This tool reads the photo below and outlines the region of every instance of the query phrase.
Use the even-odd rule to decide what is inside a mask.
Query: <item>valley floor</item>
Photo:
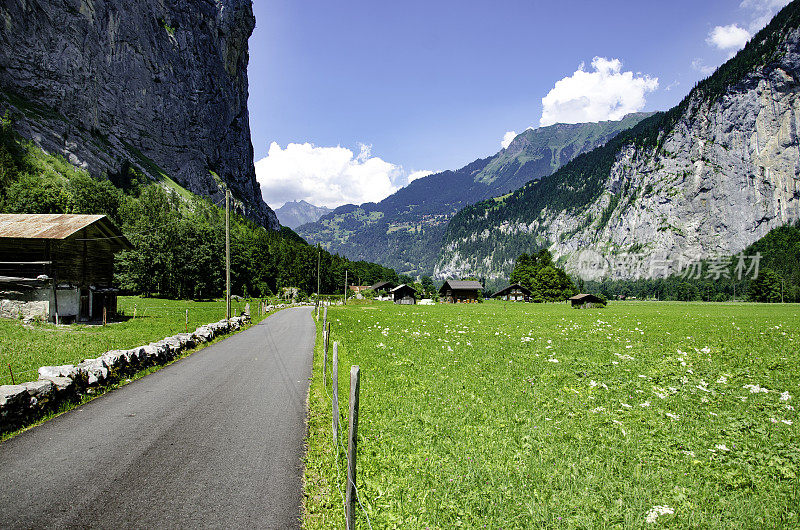
[[[309,444],[305,470],[305,527],[310,528],[342,528],[349,366],[361,365],[358,455],[359,527],[367,527],[366,514],[373,528],[417,528],[646,527],[651,522],[674,527],[733,528],[788,527],[800,526],[800,425],[796,410],[800,387],[800,305],[613,302],[606,309],[578,310],[565,305],[492,302],[474,305],[398,306],[389,303],[329,308],[333,341],[339,341],[340,447],[332,442],[330,384],[323,389],[321,339],[318,335],[310,400]]]

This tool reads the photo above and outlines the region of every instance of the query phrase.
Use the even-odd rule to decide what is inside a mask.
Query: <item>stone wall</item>
[[[39,380],[12,385],[0,385],[0,432],[6,432],[19,427],[54,409],[61,402],[77,398],[82,394],[94,393],[97,389],[133,374],[146,367],[163,364],[174,359],[182,352],[207,342],[218,336],[235,331],[250,322],[250,315],[244,315],[198,327],[194,332],[177,334],[149,344],[127,350],[111,350],[96,358],[84,360],[76,365],[46,366],[38,368]],[[267,310],[277,309],[268,305]]]

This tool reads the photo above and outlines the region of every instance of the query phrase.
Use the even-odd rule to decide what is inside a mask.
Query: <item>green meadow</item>
[[[14,373],[16,382],[38,380],[38,367],[48,365],[76,364],[84,359],[97,357],[111,349],[127,349],[146,344],[186,330],[186,310],[189,310],[188,330],[193,331],[199,326],[225,318],[225,301],[200,302],[123,296],[118,298],[118,310],[121,316],[120,320],[104,326],[82,324],[62,326],[51,324],[26,324],[16,320],[0,319],[0,384],[11,384],[9,365]],[[232,302],[232,315],[238,315],[244,309],[246,301]],[[257,301],[252,301],[251,308],[253,323],[259,321]]]
[[[613,302],[606,309],[576,310],[566,305],[492,302],[471,305],[397,306],[389,303],[329,308],[333,341],[340,341],[340,423],[346,431],[350,365],[362,367],[358,446],[358,528],[541,528],[668,527],[677,528],[784,528],[800,526],[800,425],[796,409],[800,392],[800,305]],[[304,526],[311,529],[343,528],[346,432],[341,433],[338,451],[331,432],[330,384],[323,388],[321,337],[319,333],[309,402],[310,416],[305,477]]]

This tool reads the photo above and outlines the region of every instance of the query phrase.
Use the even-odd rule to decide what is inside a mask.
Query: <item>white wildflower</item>
[[[766,388],[762,387],[759,385],[747,384],[749,385],[744,385],[743,388],[748,389],[752,393],[767,393],[770,391]]]
[[[696,388],[705,392],[710,392],[710,390],[702,385],[696,385]]]
[[[771,423],[776,424],[774,423],[778,423],[778,419],[777,421],[776,419],[771,417],[770,419]]]
[[[723,444],[717,444],[716,443],[715,448],[721,451],[730,451],[730,449],[725,446],[727,445]]]
[[[662,515],[674,514],[674,510],[666,505],[658,505],[651,508],[648,512],[646,516],[646,523],[650,524],[655,523],[658,517]]]
[[[621,406],[627,408],[632,408],[632,406],[628,404],[621,402],[620,401]]]
[[[666,413],[666,416],[674,420],[678,420],[679,419],[679,415],[674,414],[670,413]]]
[[[694,451],[688,450],[684,450],[683,453],[684,454],[688,456],[695,457],[695,455]]]
[[[793,424],[792,420],[781,420],[781,422],[787,425],[791,425]]]
[[[591,380],[589,384],[589,386],[593,388],[598,386],[598,384],[595,380]]]
[[[786,392],[782,392],[780,398],[781,401],[787,401],[792,398],[791,397],[788,391],[784,391]]]
[[[721,375],[723,376],[720,376],[716,382],[716,383],[721,384],[727,384],[727,378],[725,375]]]
[[[554,358],[550,358],[549,360],[548,358],[548,362],[556,363],[560,362],[558,360]]]

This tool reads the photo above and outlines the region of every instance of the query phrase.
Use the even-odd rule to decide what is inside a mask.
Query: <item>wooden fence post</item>
[[[332,423],[333,435],[336,442],[338,444],[339,411],[338,400],[338,342],[334,342],[333,347],[333,362],[331,371],[332,373]]]
[[[188,332],[188,328],[189,314],[189,309],[187,308],[185,312],[185,332],[189,333]]]
[[[324,349],[323,364],[323,382],[324,386],[327,386],[327,361],[328,357],[329,337],[329,330],[323,329],[323,345]]]
[[[325,306],[323,320],[323,328],[324,330],[327,325],[327,306]]]
[[[347,458],[348,465],[347,472],[346,507],[346,526],[347,530],[355,530],[355,505],[357,501],[356,482],[356,464],[357,442],[357,435],[359,404],[360,376],[360,369],[358,365],[351,366],[350,379],[350,389],[349,428]]]
[[[107,322],[107,309],[104,305],[103,310],[103,326],[106,326]]]

